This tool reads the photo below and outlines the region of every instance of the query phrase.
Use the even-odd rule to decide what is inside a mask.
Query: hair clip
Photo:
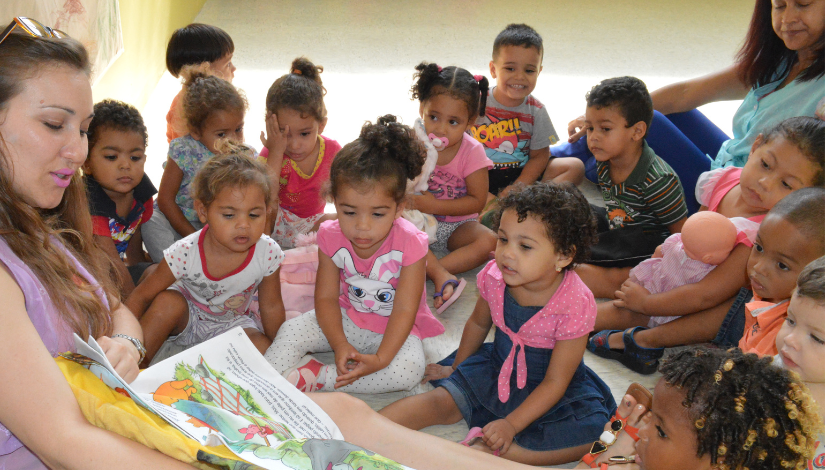
[[[719,384],[723,378],[722,373],[720,370],[717,370],[714,375],[714,378],[715,384]]]
[[[724,445],[726,444],[720,444],[717,449],[717,455],[724,456],[727,452],[728,448]]]
[[[725,372],[732,370],[735,364],[733,360],[731,359],[727,359],[729,360],[726,360],[722,367]]]
[[[441,70],[443,70],[441,66],[437,65],[436,66],[439,73],[443,71]]]
[[[483,75],[473,75],[473,79],[474,78],[476,82],[480,82],[484,77]]]
[[[696,428],[701,430],[702,429],[705,427],[706,419],[705,417],[702,417],[698,419],[694,423]]]
[[[292,70],[292,72],[293,74],[302,75],[302,71],[298,69],[296,69]]]

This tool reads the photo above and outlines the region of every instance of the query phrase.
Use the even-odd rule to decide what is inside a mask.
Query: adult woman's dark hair
[[[757,0],[745,41],[736,58],[737,77],[744,83],[750,87],[756,87],[769,83],[776,78],[777,73],[785,73],[798,59],[798,52],[788,48],[783,40],[775,33],[772,21],[772,12],[773,6],[770,0]],[[799,73],[797,79],[801,81],[809,81],[825,75],[825,32],[823,32],[812,52],[814,59],[813,63]]]
[[[825,1],[778,0],[756,0],[749,30],[735,63],[724,69],[699,77],[668,85],[651,92],[655,113],[649,136],[650,147],[677,171],[686,189],[693,186],[699,174],[711,167],[744,166],[751,146],[759,134],[776,124],[792,117],[803,116],[814,117],[825,95]],[[733,118],[733,138],[727,135],[695,108],[714,101],[745,99]],[[568,123],[569,142],[577,142],[585,133],[583,116]],[[590,158],[583,144],[569,148],[554,148],[554,155]],[[670,119],[664,115],[676,114]],[[591,179],[595,173],[588,173]]]

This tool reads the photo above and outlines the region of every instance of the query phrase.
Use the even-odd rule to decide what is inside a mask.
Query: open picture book
[[[241,328],[236,328],[217,337],[189,349],[143,370],[134,382],[127,384],[115,371],[95,340],[90,337],[87,343],[75,334],[77,354],[62,354],[65,358],[83,365],[112,389],[131,398],[134,402],[155,414],[203,446],[224,445],[236,455],[253,466],[243,465],[234,468],[252,468],[310,470],[401,470],[409,468],[360,447],[347,443],[337,426],[321,408],[277,373],[253,345]]]

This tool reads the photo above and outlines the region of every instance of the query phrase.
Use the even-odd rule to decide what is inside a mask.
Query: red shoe
[[[307,355],[294,367],[284,373],[284,377],[292,384],[302,392],[313,392],[323,389],[329,366],[315,359],[311,356]]]

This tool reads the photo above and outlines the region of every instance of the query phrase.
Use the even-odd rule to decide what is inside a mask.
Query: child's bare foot
[[[628,456],[634,453],[633,446],[638,437],[638,426],[643,415],[650,407],[652,403],[652,393],[638,383],[634,383],[629,386],[625,395],[618,406],[614,417],[605,425],[604,430],[599,440],[592,445],[590,452],[583,457],[582,463],[595,468],[600,463],[607,462],[610,457],[621,456]],[[629,443],[623,444],[626,439]]]
[[[648,410],[646,406],[638,403],[635,397],[629,394],[623,397],[622,403],[619,404],[617,411],[618,415],[627,418],[626,423],[624,428],[616,437],[615,441],[605,452],[601,453],[595,461],[597,463],[607,462],[610,457],[623,456],[627,457],[635,454],[635,445],[638,429],[642,424],[643,417]],[[609,432],[612,422],[608,422],[604,430]]]
[[[439,291],[439,287],[441,290],[441,296],[434,296],[433,301],[433,307],[437,309],[446,301],[451,298],[455,289],[455,285],[448,282],[451,281],[459,282],[457,277],[444,270],[432,279],[436,290],[436,295]]]
[[[433,297],[433,306],[438,314],[442,313],[451,304],[456,300],[463,290],[466,285],[466,281],[457,277],[439,266],[432,270],[428,265],[428,275],[432,280],[436,290]]]

